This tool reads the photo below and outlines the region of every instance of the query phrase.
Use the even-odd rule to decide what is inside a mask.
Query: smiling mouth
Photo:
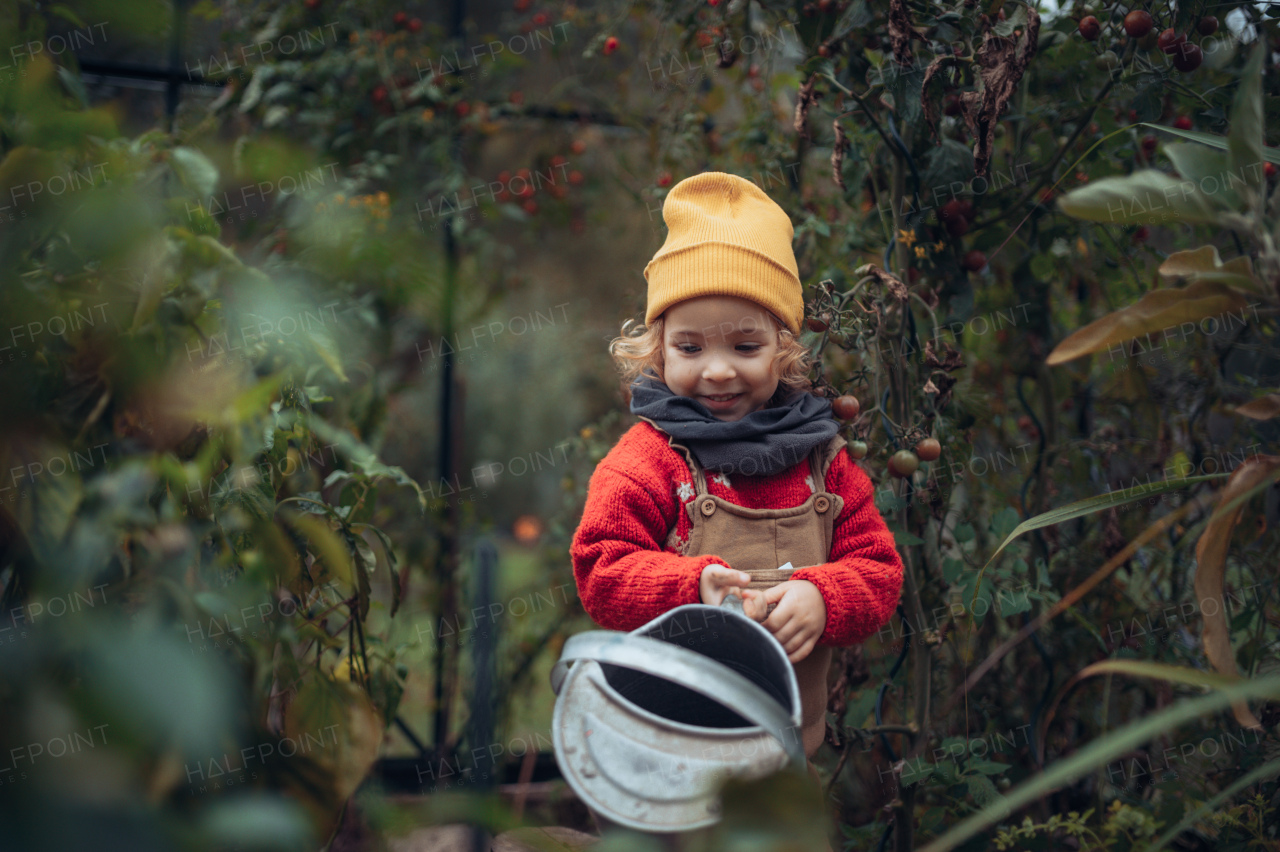
[[[739,393],[735,393],[733,394],[703,395],[705,399],[707,399],[718,402],[722,402],[732,400],[742,395]]]

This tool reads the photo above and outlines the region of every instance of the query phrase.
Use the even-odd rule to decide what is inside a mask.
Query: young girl
[[[631,631],[677,605],[696,603],[719,605],[727,593],[741,595],[745,612],[771,632],[788,653],[800,686],[805,753],[811,758],[824,740],[831,647],[858,643],[887,623],[899,599],[903,567],[892,536],[873,502],[873,485],[845,451],[828,401],[808,392],[809,352],[796,340],[804,309],[789,216],[754,183],[727,173],[707,172],[683,180],[670,191],[662,208],[668,237],[644,270],[648,285],[645,325],[614,340],[610,348],[630,387],[630,411],[640,419],[598,465],[590,481],[585,511],[570,548],[576,583],[585,609],[602,628]]]

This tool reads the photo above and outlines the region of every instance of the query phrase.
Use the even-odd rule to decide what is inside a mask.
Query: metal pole
[[[490,616],[484,630],[477,629],[473,649],[474,682],[472,692],[472,702],[470,745],[473,755],[476,749],[483,747],[488,754],[492,754],[487,745],[492,742],[494,732],[493,691],[495,654],[497,635],[496,623]],[[487,613],[493,612],[490,606],[494,599],[494,584],[498,555],[493,543],[485,537],[478,544],[476,550],[474,586],[472,597],[473,606]],[[490,848],[491,838],[484,826],[474,825],[472,832],[472,844],[474,852],[487,852]],[[483,794],[496,787],[497,761],[484,772],[480,772],[477,781],[478,792]]]
[[[173,28],[170,41],[169,65],[166,86],[166,113],[170,133],[177,133],[176,112],[180,99],[182,52],[188,0],[173,0]]]
[[[457,545],[457,505],[448,504],[443,511],[435,569],[442,619],[454,618],[456,612],[455,571],[454,557]],[[443,481],[448,483],[455,473],[456,450],[454,433],[455,385],[453,351],[444,352],[440,401],[440,420],[439,469]],[[449,729],[450,708],[452,685],[446,658],[448,650],[440,631],[436,631],[435,683],[434,687],[435,705],[433,735],[436,756],[446,757]],[[446,268],[444,302],[442,309],[445,341],[453,331],[459,248],[450,223],[447,219],[443,229]],[[461,38],[465,0],[453,0],[450,25],[450,38]],[[460,164],[460,140],[456,132],[450,142],[452,161]]]

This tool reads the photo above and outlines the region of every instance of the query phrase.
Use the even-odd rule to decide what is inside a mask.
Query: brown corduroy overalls
[[[791,572],[776,569],[789,561],[796,569],[828,563],[835,521],[843,507],[842,497],[825,491],[825,475],[833,459],[846,442],[838,435],[825,445],[819,445],[809,456],[814,493],[800,506],[777,509],[757,509],[742,507],[707,492],[705,473],[692,453],[669,437],[670,445],[684,453],[695,484],[695,497],[685,505],[693,525],[688,542],[681,552],[686,556],[716,555],[731,568],[746,572],[752,577],[749,589],[764,590],[790,579]],[[832,657],[832,646],[816,644],[808,656],[793,665],[802,703],[802,739],[807,757],[812,757],[823,743],[828,692],[827,675]],[[771,613],[776,603],[768,606]]]

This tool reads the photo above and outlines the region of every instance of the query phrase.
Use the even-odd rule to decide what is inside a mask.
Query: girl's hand
[[[825,603],[817,586],[806,580],[793,580],[780,583],[766,590],[762,596],[764,607],[777,600],[778,605],[763,623],[764,627],[769,630],[782,645],[792,663],[800,662],[811,653],[824,630],[827,618]]]
[[[761,592],[745,588],[750,582],[750,575],[721,565],[712,564],[704,567],[700,579],[700,599],[705,604],[719,606],[727,595],[735,594],[743,598],[744,614],[748,617],[762,623],[767,615],[767,605]]]

